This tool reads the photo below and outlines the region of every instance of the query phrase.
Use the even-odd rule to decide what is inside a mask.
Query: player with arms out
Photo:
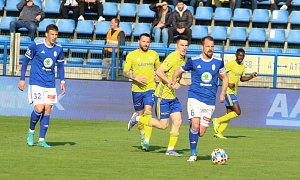
[[[188,94],[187,110],[191,125],[190,124],[189,136],[191,155],[187,161],[193,162],[197,160],[197,155],[196,150],[198,142],[198,138],[204,136],[207,128],[208,127],[213,113],[215,108],[215,103],[218,86],[218,77],[223,81],[222,88],[219,99],[220,103],[224,102],[225,98],[226,89],[228,84],[228,79],[224,65],[224,61],[219,57],[213,55],[214,51],[214,41],[211,36],[207,36],[202,39],[202,43],[201,48],[203,53],[199,56],[194,57],[187,61],[187,63],[179,69],[174,72],[172,84],[176,84],[176,80],[183,72],[191,71],[191,86],[189,87]]]
[[[257,76],[257,72],[253,72],[250,76],[246,76],[245,73],[245,67],[243,61],[245,57],[245,53],[244,49],[240,48],[241,49],[237,49],[235,56],[236,56],[236,60],[232,61],[230,61],[225,65],[228,76],[229,81],[225,99],[225,105],[228,113],[221,117],[213,119],[213,122],[215,134],[213,135],[217,138],[226,139],[228,139],[222,135],[222,133],[226,128],[231,119],[238,117],[241,113],[241,111],[239,103],[237,99],[237,93],[239,81],[245,82],[250,80],[256,77]]]
[[[154,103],[153,94],[156,87],[155,76],[155,69],[159,67],[160,65],[159,57],[158,53],[153,50],[149,50],[151,39],[150,34],[144,33],[139,36],[139,48],[127,54],[123,72],[124,76],[132,80],[132,95],[135,112],[132,117],[137,115],[142,118],[146,118],[152,115],[152,108]],[[149,147],[149,143],[152,131],[152,127],[148,126],[144,126],[142,123],[138,123],[138,128],[141,134],[141,141],[142,149],[147,151]],[[133,126],[129,122],[128,127],[129,132]]]
[[[157,76],[161,79],[155,91],[154,96],[155,100],[156,114],[158,119],[152,118],[152,116],[148,116],[148,118],[134,117],[131,119],[130,124],[133,125],[138,121],[146,125],[155,127],[159,129],[165,129],[168,127],[170,117],[172,120],[172,125],[170,133],[169,143],[167,148],[166,155],[176,156],[179,157],[183,155],[178,153],[177,153],[174,148],[177,142],[179,135],[179,131],[182,123],[182,119],[181,115],[182,109],[181,104],[176,95],[175,90],[179,88],[180,84],[185,85],[190,85],[189,83],[180,78],[176,79],[176,83],[172,86],[172,78],[174,71],[178,69],[180,66],[185,65],[186,53],[188,46],[188,37],[181,35],[176,38],[176,50],[167,56],[167,57],[161,65],[156,71]]]
[[[55,86],[55,64],[57,64],[58,75],[61,81],[60,86],[63,95],[65,92],[64,67],[64,57],[62,45],[55,43],[58,36],[58,30],[57,25],[51,24],[46,27],[45,39],[37,42],[33,42],[28,48],[22,63],[21,75],[20,80],[18,84],[18,88],[22,91],[25,89],[26,85],[25,80],[25,76],[27,68],[29,61],[31,61],[30,77],[28,89],[28,94],[29,102],[34,104],[34,109],[31,114],[29,131],[28,132],[27,142],[28,146],[34,146],[34,133],[36,124],[40,119],[40,129],[39,140],[37,145],[46,148],[52,147],[46,143],[45,140],[46,133],[48,129],[50,118],[51,109],[53,104],[57,102],[57,94]]]

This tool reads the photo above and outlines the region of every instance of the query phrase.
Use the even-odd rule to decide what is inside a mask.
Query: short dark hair
[[[184,3],[184,1],[182,0],[178,0],[177,3],[177,4],[180,3]]]
[[[189,41],[189,38],[185,35],[180,35],[175,38],[175,42],[178,43],[178,41],[183,40]]]
[[[237,53],[241,53],[245,54],[245,50],[243,48],[239,48],[238,50],[237,48],[236,55]]]
[[[203,46],[205,39],[206,41],[206,39],[210,41],[214,41],[213,37],[211,36],[206,36],[202,38],[201,43]]]
[[[46,27],[46,31],[47,33],[51,30],[57,31],[58,33],[58,27],[54,24],[50,24]]]
[[[118,27],[119,27],[120,21],[118,18],[114,18],[111,20],[114,20],[116,22]]]
[[[142,33],[141,35],[140,33],[139,40],[141,40],[141,37],[144,36],[145,36],[151,39],[151,38],[150,34],[146,33]]]

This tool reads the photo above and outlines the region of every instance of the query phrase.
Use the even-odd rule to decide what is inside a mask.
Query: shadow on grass
[[[51,146],[60,146],[71,145],[72,146],[77,144],[74,142],[46,142]]]
[[[151,144],[148,151],[150,151],[148,152],[155,151],[161,149],[166,149],[166,147],[158,146],[151,146]],[[142,147],[140,146],[131,146],[140,150],[142,150]]]
[[[230,139],[233,138],[244,138],[248,136],[224,136]]]

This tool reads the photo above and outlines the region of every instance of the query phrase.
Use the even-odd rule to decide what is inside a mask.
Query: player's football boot
[[[50,148],[52,146],[48,145],[45,141],[40,141],[37,143],[37,147],[38,146],[46,148]]]
[[[146,143],[145,140],[142,146],[142,150],[147,151],[149,151],[149,143]]]
[[[220,125],[221,124],[217,123],[217,119],[216,118],[212,119],[212,120],[214,128],[215,135],[216,134],[218,133],[218,129]]]
[[[129,132],[132,128],[137,122],[136,117],[137,119],[138,114],[135,112],[134,112],[131,118],[128,123],[128,130]]]
[[[180,157],[184,155],[182,154],[177,153],[174,149],[172,150],[167,150],[165,154],[171,156],[173,156]]]
[[[28,132],[27,143],[28,146],[33,146],[34,142],[34,133],[32,132]]]
[[[214,137],[222,139],[228,139],[220,133],[217,134],[214,134]]]
[[[190,162],[194,162],[197,161],[197,155],[194,155],[190,156],[190,158],[186,161]]]

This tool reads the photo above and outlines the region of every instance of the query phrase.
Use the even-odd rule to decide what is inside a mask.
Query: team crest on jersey
[[[208,83],[212,80],[212,75],[208,72],[206,72],[202,74],[201,79],[203,82]]]
[[[214,71],[216,68],[215,64],[212,65],[212,70]]]
[[[54,57],[57,57],[57,53],[58,52],[54,51]]]
[[[46,68],[50,68],[53,64],[53,60],[50,58],[46,58],[46,60],[45,58],[43,63]]]

